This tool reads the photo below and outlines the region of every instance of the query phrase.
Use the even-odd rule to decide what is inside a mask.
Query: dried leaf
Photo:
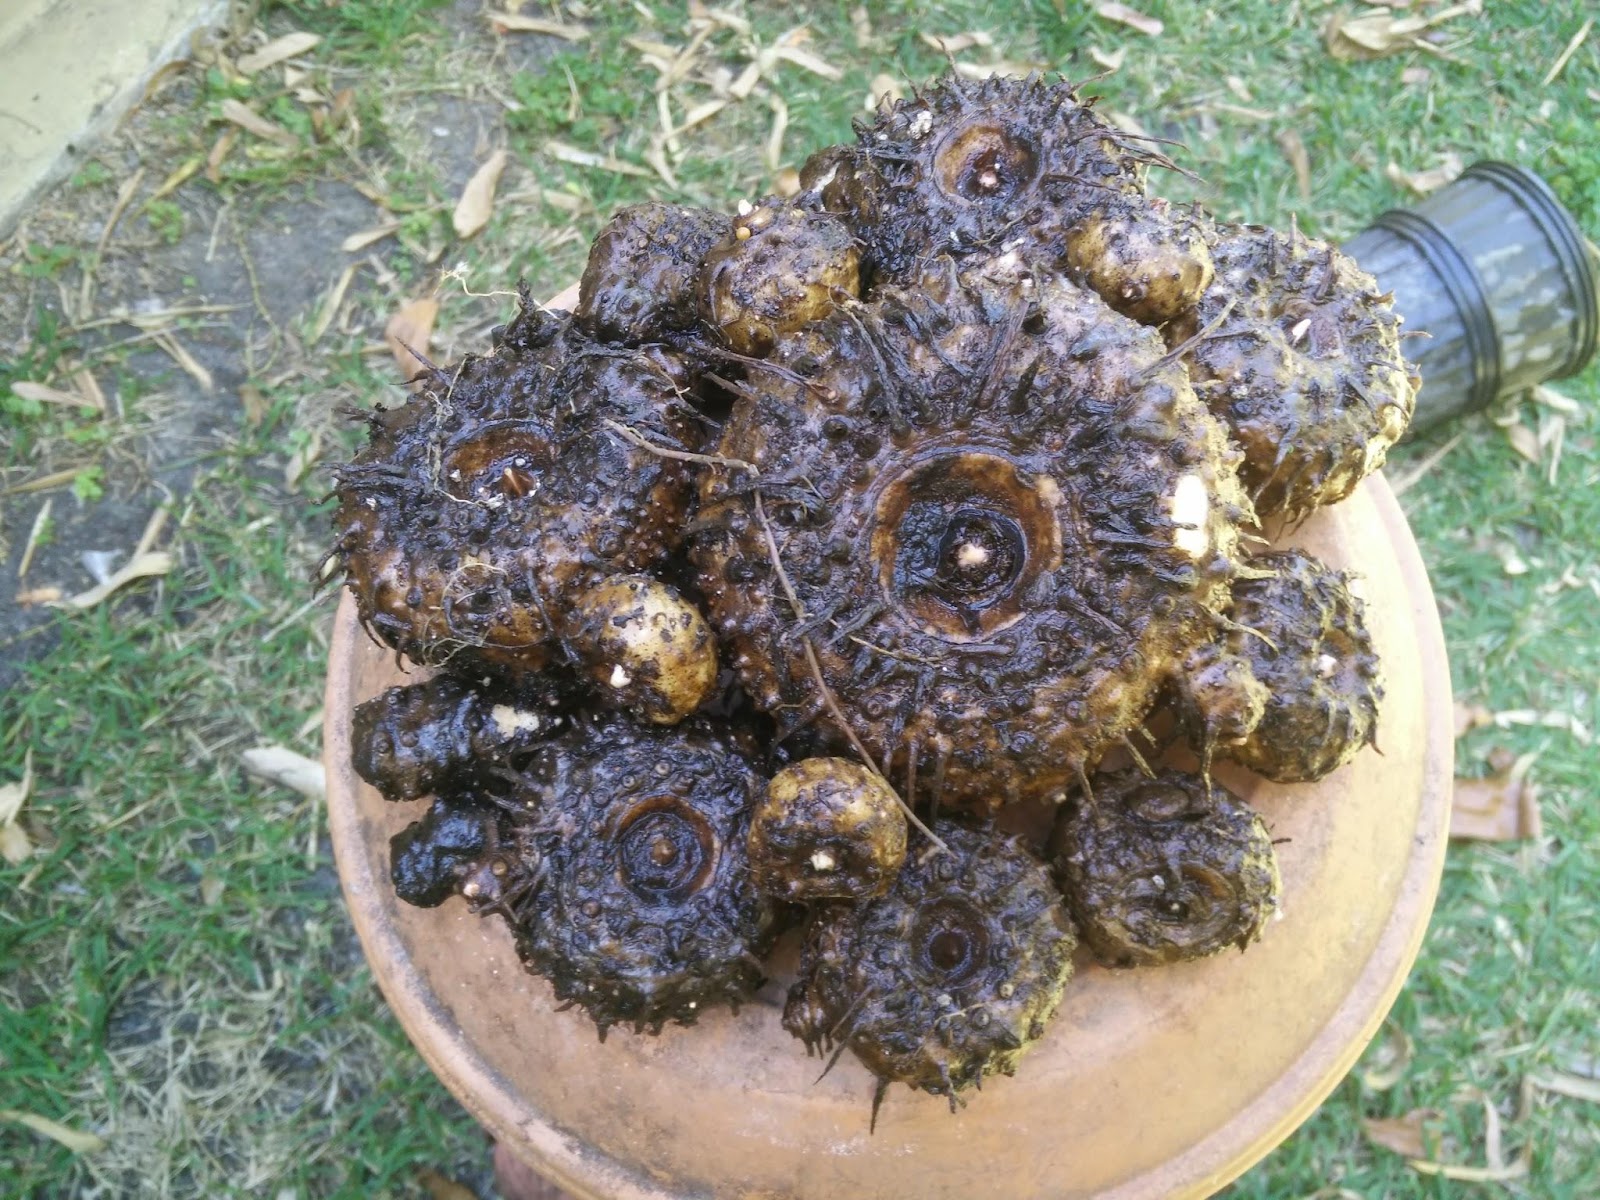
[[[220,111],[224,119],[257,136],[291,148],[299,147],[299,138],[291,131],[262,116],[240,101],[231,98],[223,102]]]
[[[99,605],[124,586],[141,578],[163,576],[170,573],[174,565],[173,555],[165,551],[144,551],[136,554],[122,567],[103,582],[92,588],[62,601],[50,602],[49,607],[81,612]]]
[[[202,876],[199,885],[199,892],[202,903],[209,907],[213,907],[219,902],[225,887],[225,883],[221,878],[209,874]]]
[[[1122,46],[1111,52],[1103,51],[1098,47],[1090,46],[1089,53],[1091,59],[1106,72],[1114,72],[1119,70],[1125,60],[1128,50],[1127,46]]]
[[[992,77],[1022,78],[1042,70],[1043,65],[1035,62],[1017,62],[1003,59],[985,63],[957,62],[954,69],[961,78],[972,80],[983,80]]]
[[[935,51],[952,57],[975,46],[988,48],[994,45],[993,37],[988,33],[981,30],[954,35],[935,35],[924,32],[920,34],[921,40]]]
[[[384,337],[405,379],[410,380],[427,370],[426,365],[417,355],[428,355],[433,328],[439,311],[439,301],[433,298],[423,298],[409,301],[393,314],[385,326]]]
[[[887,103],[896,103],[904,98],[904,91],[899,79],[886,73],[875,75],[870,84],[866,106],[869,111],[874,110]]]
[[[1277,134],[1276,141],[1291,166],[1295,176],[1299,195],[1301,200],[1308,203],[1311,199],[1311,166],[1308,151],[1298,130],[1286,127]]]
[[[207,180],[214,184],[219,183],[221,178],[220,171],[222,164],[237,142],[239,133],[237,128],[229,127],[216,139],[206,157],[205,173]]]
[[[1254,104],[1254,98],[1247,85],[1239,76],[1231,74],[1226,76],[1224,81],[1229,90],[1242,102],[1246,104]]]
[[[106,409],[106,397],[95,376],[88,368],[78,368],[71,376],[73,384],[86,403],[103,413]]]
[[[1101,17],[1130,27],[1148,36],[1158,36],[1164,31],[1164,24],[1159,20],[1145,15],[1124,4],[1098,0],[1093,5],[1094,11]]]
[[[159,332],[153,338],[154,343],[167,354],[208,393],[214,390],[214,380],[209,370],[195,359],[185,347],[169,332]]]
[[[493,153],[476,171],[466,185],[451,218],[456,235],[464,239],[472,237],[486,225],[492,215],[496,188],[508,161],[507,150],[501,149]]]
[[[418,1173],[418,1181],[427,1192],[431,1200],[479,1200],[478,1196],[469,1188],[445,1176],[431,1168],[425,1168]]]
[[[873,30],[870,13],[864,5],[858,5],[849,13],[856,46],[859,50],[869,48],[873,40]]]
[[[1590,745],[1593,740],[1592,734],[1582,722],[1570,713],[1559,711],[1542,711],[1530,709],[1502,710],[1494,714],[1494,724],[1500,728],[1523,727],[1538,727],[1564,729],[1583,745]]]
[[[43,384],[27,381],[18,381],[11,385],[11,392],[19,398],[37,402],[84,408],[94,408],[93,402],[79,394],[71,393]]]
[[[1432,72],[1428,67],[1414,66],[1403,69],[1400,77],[1403,85],[1410,87],[1425,86],[1432,80]]]
[[[9,1121],[23,1125],[46,1137],[50,1138],[75,1153],[85,1154],[99,1152],[107,1146],[105,1140],[95,1135],[75,1130],[49,1119],[30,1112],[7,1109],[0,1111],[0,1121]]]
[[[839,68],[811,52],[794,45],[779,44],[772,48],[776,57],[829,80],[836,81],[843,77],[843,71]]]
[[[1563,50],[1541,81],[1541,86],[1549,87],[1559,75],[1586,39],[1594,26],[1595,18],[1589,17],[1568,42]]]
[[[347,253],[355,253],[395,234],[401,227],[401,221],[391,221],[376,227],[347,236],[341,244],[341,250]]]
[[[1500,841],[1536,839],[1543,833],[1536,788],[1526,778],[1536,756],[1530,753],[1520,756],[1508,767],[1482,779],[1456,778],[1454,787],[1449,835],[1456,839]]]
[[[40,604],[46,604],[61,599],[64,593],[61,588],[54,586],[45,586],[18,591],[15,596],[15,602],[22,607],[29,607]]]
[[[1507,439],[1514,451],[1531,463],[1538,465],[1541,460],[1540,446],[1535,431],[1518,422],[1507,427],[1506,432]]]
[[[1545,385],[1541,384],[1531,389],[1531,398],[1538,404],[1566,416],[1580,416],[1584,410],[1579,403]]]
[[[247,772],[261,779],[284,786],[312,798],[323,798],[327,792],[323,764],[285,747],[274,745],[262,745],[246,751],[241,755],[242,764]]]
[[[638,165],[617,159],[613,156],[605,156],[558,141],[547,141],[544,147],[545,153],[559,161],[579,166],[602,169],[615,173],[634,177],[649,178],[652,172]]]
[[[23,583],[30,568],[33,556],[45,532],[53,505],[53,497],[48,497],[37,511],[31,524],[30,529],[17,570],[18,581]]]
[[[518,32],[532,33],[555,37],[571,42],[580,42],[589,38],[590,32],[587,27],[560,23],[514,13],[489,11],[483,15],[494,27],[497,33]]]
[[[1386,165],[1385,176],[1398,186],[1419,196],[1425,196],[1451,182],[1461,174],[1464,168],[1461,157],[1452,151],[1441,156],[1439,166],[1416,173],[1407,172],[1392,161]]]
[[[285,486],[292,491],[321,456],[323,434],[321,428],[313,429],[306,442],[292,453],[284,469]]]
[[[1457,699],[1453,704],[1455,727],[1455,737],[1458,739],[1471,731],[1494,723],[1494,713],[1486,707],[1480,704],[1468,705]]]
[[[31,746],[25,753],[22,779],[18,782],[0,786],[0,855],[14,866],[31,855],[33,849],[30,839],[18,820],[22,808],[30,795],[33,779]]]
[[[358,264],[347,264],[328,291],[307,339],[307,346],[315,345],[326,332],[343,303],[345,296],[358,268]]]
[[[1413,1056],[1414,1048],[1411,1037],[1398,1025],[1389,1025],[1374,1065],[1363,1073],[1362,1082],[1368,1088],[1375,1091],[1385,1091],[1395,1086],[1404,1076]]]
[[[1426,15],[1400,17],[1388,12],[1369,11],[1354,17],[1340,13],[1333,14],[1324,27],[1323,34],[1330,56],[1343,61],[1371,59],[1412,49],[1427,50],[1434,48],[1420,36],[1427,30],[1464,14],[1476,14],[1481,5],[1467,3],[1454,5]]]
[[[1362,1122],[1364,1134],[1373,1144],[1409,1158],[1419,1158],[1436,1152],[1438,1141],[1437,1131],[1428,1128],[1429,1124],[1438,1121],[1442,1114],[1436,1109],[1420,1108],[1396,1118],[1365,1118]]]
[[[1550,1074],[1530,1077],[1531,1085],[1542,1090],[1573,1098],[1600,1104],[1600,1079],[1596,1079],[1562,1072],[1554,1072]]]
[[[272,40],[257,50],[238,59],[235,65],[240,73],[249,76],[285,60],[304,54],[319,44],[322,39],[319,35],[307,32],[294,32]]]

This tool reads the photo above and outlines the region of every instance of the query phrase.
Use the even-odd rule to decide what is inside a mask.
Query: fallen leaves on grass
[[[1455,736],[1458,739],[1471,731],[1494,723],[1494,713],[1484,705],[1478,704],[1469,705],[1457,699],[1453,704]]]
[[[954,35],[937,35],[924,32],[920,34],[921,41],[937,52],[952,57],[975,46],[990,48],[995,44],[992,35],[984,31],[972,31]]]
[[[1311,167],[1308,150],[1298,130],[1291,127],[1281,130],[1276,136],[1277,143],[1294,172],[1298,191],[1301,201],[1307,203],[1311,200]]]
[[[241,762],[248,773],[269,782],[284,786],[313,799],[322,799],[326,793],[324,768],[321,763],[282,746],[269,744],[255,747],[242,753]]]
[[[614,157],[584,150],[564,142],[552,140],[547,142],[544,147],[545,153],[559,161],[574,165],[600,169],[633,177],[650,178],[652,174],[650,170]]]
[[[1593,735],[1583,722],[1569,713],[1561,711],[1544,711],[1532,709],[1501,710],[1493,715],[1494,724],[1499,728],[1526,727],[1539,727],[1565,730],[1583,746],[1592,745]]]
[[[1140,12],[1127,5],[1106,0],[1098,0],[1093,5],[1094,12],[1102,18],[1122,24],[1148,36],[1159,36],[1164,30],[1163,22]]]
[[[69,392],[44,384],[28,381],[19,381],[11,384],[11,392],[22,400],[92,409],[96,408],[94,401],[81,393]]]
[[[1563,50],[1541,81],[1541,86],[1549,87],[1560,74],[1591,32],[1595,23],[1595,18],[1589,17],[1567,43]]]
[[[194,379],[204,392],[211,393],[214,389],[214,379],[210,371],[202,364],[169,332],[162,331],[153,333],[152,340],[157,346],[177,363],[180,368]]]
[[[496,33],[504,34],[510,32],[531,33],[554,37],[571,42],[585,41],[590,35],[589,29],[583,26],[568,24],[503,11],[491,11],[483,14],[486,20],[493,26]]]
[[[427,365],[418,355],[428,355],[434,325],[440,307],[437,299],[429,297],[409,301],[393,314],[385,326],[384,337],[405,379],[410,380],[425,371]]]
[[[0,1121],[8,1121],[20,1124],[60,1144],[75,1153],[84,1154],[94,1153],[104,1149],[107,1144],[104,1139],[96,1135],[76,1130],[34,1113],[10,1109],[0,1110]]]
[[[1386,177],[1397,186],[1418,196],[1426,196],[1456,179],[1465,168],[1461,156],[1452,151],[1444,153],[1435,167],[1415,173],[1406,171],[1393,161],[1388,162],[1385,171]]]
[[[301,31],[287,34],[268,42],[258,49],[239,58],[234,65],[241,74],[249,76],[284,61],[304,54],[322,42],[320,35]]]
[[[1456,778],[1454,786],[1449,833],[1451,838],[1466,840],[1506,841],[1538,838],[1543,831],[1536,789],[1528,780],[1528,772],[1537,756],[1529,752],[1500,767],[1483,779]]]
[[[1475,1094],[1480,1101],[1484,1111],[1485,1166],[1478,1166],[1421,1159],[1417,1157],[1410,1158],[1409,1166],[1418,1173],[1463,1182],[1501,1182],[1522,1178],[1528,1174],[1530,1167],[1530,1154],[1527,1150],[1508,1163],[1503,1154],[1501,1121],[1498,1111],[1492,1100],[1486,1093],[1473,1089],[1468,1095]]]
[[[1369,1089],[1382,1092],[1391,1089],[1403,1078],[1414,1054],[1413,1042],[1405,1030],[1397,1025],[1389,1025],[1384,1039],[1376,1055],[1374,1065],[1362,1073],[1362,1083]]]
[[[1092,60],[1107,73],[1112,73],[1120,69],[1124,62],[1128,51],[1126,46],[1119,47],[1113,51],[1105,51],[1092,45],[1089,49],[1089,54]]]
[[[453,227],[458,237],[469,238],[478,233],[488,222],[493,212],[495,193],[501,176],[508,162],[508,152],[503,148],[496,151],[477,169],[464,188],[452,217]]]
[[[220,114],[224,119],[254,135],[289,148],[299,148],[299,139],[296,134],[257,113],[247,105],[235,99],[228,99],[221,104]]]
[[[174,556],[165,551],[157,551],[152,548],[163,530],[168,517],[166,508],[157,508],[151,515],[129,560],[117,571],[109,575],[94,587],[67,599],[47,602],[52,607],[73,611],[83,611],[97,606],[123,587],[137,579],[168,575],[174,564]]]
[[[1549,1074],[1532,1076],[1529,1081],[1534,1088],[1572,1098],[1596,1103],[1600,1103],[1600,1079],[1560,1072],[1553,1072]]]
[[[1471,2],[1452,5],[1432,13],[1401,16],[1387,10],[1369,10],[1354,16],[1344,13],[1334,13],[1324,26],[1323,35],[1330,55],[1342,61],[1373,59],[1413,49],[1437,53],[1437,49],[1422,36],[1430,30],[1462,15],[1481,15],[1483,0],[1469,0]]]
[[[1420,1108],[1394,1118],[1366,1118],[1362,1120],[1363,1131],[1368,1140],[1375,1145],[1411,1159],[1421,1159],[1436,1153],[1439,1140],[1437,1130],[1429,1127],[1436,1125],[1443,1116],[1438,1109]]]
[[[356,253],[396,233],[403,227],[399,220],[385,222],[383,225],[348,235],[341,244],[341,250],[347,253]]]
[[[30,529],[17,570],[18,583],[25,581],[35,553],[44,538],[53,505],[53,497],[47,497],[36,513],[31,525]]]
[[[426,1191],[432,1200],[479,1200],[477,1194],[467,1187],[431,1168],[425,1168],[418,1173],[418,1182]]]
[[[30,793],[33,779],[32,764],[31,747],[25,754],[21,781],[0,786],[0,856],[14,866],[30,856],[33,851],[32,841],[18,819]]]
[[[167,551],[147,551],[134,556],[101,584],[64,600],[49,602],[47,606],[72,611],[83,611],[96,607],[129,583],[144,578],[164,576],[175,566],[173,556]]]

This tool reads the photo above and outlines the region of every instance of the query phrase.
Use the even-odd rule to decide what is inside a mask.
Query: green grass
[[[315,756],[329,599],[311,605],[305,580],[326,539],[313,501],[326,476],[281,483],[288,449],[325,431],[325,456],[350,443],[351,431],[329,424],[333,403],[390,390],[387,360],[359,352],[398,301],[459,263],[470,292],[491,292],[520,272],[545,294],[573,278],[586,244],[613,208],[651,196],[724,207],[772,186],[761,156],[773,111],[761,97],[736,105],[684,139],[676,185],[554,161],[544,152],[552,138],[641,165],[657,123],[649,73],[623,39],[681,40],[685,4],[588,5],[592,38],[554,46],[542,69],[513,72],[474,20],[452,24],[443,5],[296,0],[269,6],[271,33],[308,27],[327,40],[312,54],[314,79],[331,91],[359,80],[362,138],[293,155],[235,154],[215,185],[198,176],[150,212],[145,235],[162,246],[194,224],[188,202],[206,188],[248,212],[306,195],[320,179],[356,182],[388,196],[402,235],[376,249],[395,282],[362,273],[350,303],[367,318],[301,359],[266,354],[250,368],[266,407],[196,450],[200,474],[173,503],[178,570],[159,583],[57,624],[59,642],[0,700],[0,782],[18,777],[31,749],[36,789],[26,811],[42,850],[24,864],[0,867],[0,1103],[93,1131],[108,1141],[102,1154],[79,1157],[16,1126],[0,1124],[0,1177],[17,1194],[417,1196],[423,1166],[458,1174],[483,1156],[482,1138],[432,1079],[380,1004],[336,896],[322,812],[293,794],[248,780],[239,751],[274,740]],[[987,29],[993,49],[968,51],[1085,77],[1098,72],[1088,48],[1130,50],[1122,69],[1094,85],[1105,105],[1187,145],[1179,157],[1200,176],[1157,183],[1173,196],[1201,195],[1221,215],[1344,237],[1405,199],[1383,170],[1390,161],[1415,172],[1446,154],[1507,158],[1542,172],[1593,233],[1600,224],[1600,144],[1592,136],[1600,62],[1593,36],[1548,88],[1539,80],[1586,14],[1582,1],[1509,0],[1446,24],[1446,58],[1414,51],[1370,62],[1338,63],[1324,52],[1319,30],[1334,4],[1143,2],[1167,23],[1153,40],[1093,17],[1075,0],[871,4],[876,38],[857,47],[848,3],[751,3],[741,9],[761,45],[805,22],[811,49],[839,67],[839,83],[782,65],[775,85],[788,105],[784,163],[847,135],[881,73],[915,81],[944,62],[916,33]],[[1558,728],[1479,729],[1458,745],[1463,771],[1483,772],[1491,748],[1536,753],[1546,836],[1536,844],[1452,847],[1433,928],[1384,1038],[1300,1131],[1232,1188],[1232,1196],[1276,1199],[1332,1195],[1429,1199],[1491,1190],[1427,1178],[1364,1139],[1360,1119],[1439,1108],[1454,1141],[1452,1161],[1483,1163],[1483,1116],[1472,1088],[1499,1108],[1509,1154],[1531,1155],[1529,1175],[1493,1189],[1536,1200],[1589,1195],[1600,1169],[1600,1110],[1537,1092],[1525,1115],[1518,1100],[1525,1078],[1593,1068],[1600,1055],[1600,810],[1592,749]],[[1464,425],[1465,436],[1403,499],[1434,578],[1459,697],[1489,708],[1567,712],[1593,730],[1600,682],[1600,371],[1560,386],[1584,407],[1569,421],[1556,483],[1515,453],[1488,419]],[[52,378],[66,361],[91,352],[131,397],[158,407],[163,383],[120,366],[127,357],[65,327],[48,302],[58,281],[70,291],[99,231],[88,242],[46,242],[13,249],[10,279],[43,297],[10,361],[0,360],[3,465],[101,461],[124,427],[10,399],[11,380]],[[418,107],[438,96],[520,106],[502,114],[513,157],[493,222],[469,245],[449,238],[449,214],[461,182],[446,175]],[[296,129],[308,119],[276,71],[246,83],[200,74],[191,101],[150,117],[151,185],[213,142],[220,101],[231,96]],[[506,311],[505,299],[470,295],[447,283],[439,325],[467,349]],[[1366,1076],[1389,1040],[1405,1035],[1413,1049],[1396,1082],[1381,1091]],[[1302,200],[1277,136],[1292,127],[1307,146],[1310,197]],[[102,214],[120,176],[83,167],[62,195],[100,195]],[[1397,477],[1442,446],[1450,430],[1394,456]],[[744,60],[733,33],[707,44],[735,74]],[[690,84],[675,94],[677,119],[711,92]],[[1401,86],[1405,68],[1426,68],[1426,86]],[[541,189],[573,197],[575,212],[550,205]]]

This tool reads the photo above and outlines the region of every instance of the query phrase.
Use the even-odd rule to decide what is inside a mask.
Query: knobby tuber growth
[[[1059,1006],[1078,942],[1109,968],[1167,964],[1253,943],[1275,912],[1280,880],[1266,821],[1211,778],[1219,759],[1286,783],[1321,779],[1375,741],[1383,678],[1353,579],[1297,551],[1259,551],[1262,518],[1292,521],[1349,495],[1406,428],[1418,381],[1399,353],[1398,318],[1371,278],[1329,244],[1253,226],[1229,226],[1148,193],[1148,171],[1174,165],[1059,81],[947,78],[858,126],[856,140],[812,157],[796,197],[749,202],[730,215],[651,202],[618,212],[593,243],[576,313],[548,312],[527,295],[489,354],[425,372],[406,404],[370,414],[368,444],[338,472],[333,558],[371,635],[433,676],[363,703],[354,720],[355,769],[391,800],[433,802],[392,844],[393,880],[403,900],[430,907],[453,896],[508,923],[523,962],[599,1027],[655,1032],[751,996],[780,927],[805,907],[804,949],[783,1022],[812,1051],[854,1054],[885,1090],[895,1080],[957,1102],[989,1074],[1010,1074]],[[1144,762],[1157,717],[1194,749],[1196,769]],[[1014,816],[1042,804],[1060,809],[1050,838],[1030,845]]]

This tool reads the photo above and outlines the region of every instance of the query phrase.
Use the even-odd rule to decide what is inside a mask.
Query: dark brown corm
[[[1363,605],[1351,589],[1358,577],[1328,568],[1300,550],[1264,553],[1251,561],[1251,569],[1235,584],[1231,626],[1211,652],[1235,682],[1232,690],[1220,689],[1229,699],[1244,694],[1260,697],[1260,718],[1246,730],[1215,740],[1215,752],[1277,782],[1315,782],[1345,763],[1374,740],[1383,688],[1381,665],[1366,625]],[[1204,718],[1195,733],[1204,738]]]
[[[656,1031],[669,1022],[692,1024],[707,1007],[742,1001],[764,980],[762,960],[775,929],[774,910],[751,880],[744,848],[750,810],[763,781],[729,738],[696,722],[662,730],[615,718],[585,720],[537,750],[510,795],[520,853],[519,873],[537,874],[541,882],[511,909],[518,951],[528,968],[551,981],[558,999],[583,1007],[603,1034],[615,1023]]]
[[[883,287],[871,303],[846,306],[780,343],[769,370],[753,371],[724,430],[719,453],[757,468],[711,468],[702,477],[696,558],[711,616],[752,699],[790,731],[815,722],[841,739],[840,714],[906,795],[977,809],[1059,794],[1138,724],[1189,648],[1209,638],[1234,571],[1238,525],[1250,516],[1221,428],[1196,400],[1180,365],[1165,357],[1159,337],[1058,276],[1036,276],[1013,254],[993,261],[936,259],[915,288]]]
[[[1399,351],[1399,319],[1371,276],[1331,245],[1292,232],[1288,237],[1257,225],[1218,228],[1212,239],[1216,276],[1192,311],[1168,327],[1168,339],[1182,353],[1198,394],[1229,428],[1245,455],[1239,474],[1262,517],[1283,514],[1292,519],[1347,497],[1364,477],[1383,465],[1388,450],[1411,422],[1418,381]]]
[[[885,1091],[893,1080],[949,1099],[1015,1067],[1060,1003],[1078,934],[1109,967],[1173,963],[1251,944],[1277,910],[1278,872],[1264,820],[1210,778],[1222,758],[1284,783],[1319,779],[1375,741],[1383,679],[1351,578],[1298,551],[1247,552],[1260,536],[1350,493],[1406,428],[1418,383],[1399,353],[1399,320],[1370,277],[1325,242],[1212,219],[1149,194],[1148,170],[1173,165],[1145,139],[1112,127],[1067,82],[949,77],[858,124],[854,141],[811,157],[794,197],[741,203],[733,215],[652,202],[619,211],[592,244],[575,314],[548,312],[527,295],[488,355],[425,371],[407,403],[368,416],[368,444],[336,473],[336,543],[323,575],[342,573],[365,629],[435,678],[367,701],[353,720],[354,767],[391,800],[434,802],[392,845],[392,880],[402,900],[429,907],[458,894],[474,912],[507,921],[523,963],[596,1023],[653,1033],[750,996],[782,917],[806,905],[808,925],[783,1024],[814,1052],[856,1055]],[[1143,757],[1186,738],[1201,760],[1191,775]],[[1047,848],[1000,829],[1044,827],[1033,805],[1063,804]]]
[[[1043,866],[1018,838],[941,821],[935,828],[949,852],[925,844],[906,864],[887,895],[854,905],[838,904],[817,907],[807,928],[799,980],[790,990],[783,1024],[813,1052],[850,1049],[880,1081],[873,1112],[892,1081],[947,1097],[954,1112],[960,1091],[980,1085],[986,1074],[1012,1074],[1026,1046],[1041,1037],[1071,974],[1075,940],[1060,911],[1060,897]]]
[[[1260,817],[1226,789],[1189,774],[1165,770],[1153,779],[1133,770],[1096,777],[1092,797],[1081,797],[1062,814],[1051,848],[1056,874],[1081,937],[1102,964],[1115,967],[1158,965],[1204,957],[1235,945],[1241,950],[1257,938],[1276,909],[1280,882],[1270,837]]]

